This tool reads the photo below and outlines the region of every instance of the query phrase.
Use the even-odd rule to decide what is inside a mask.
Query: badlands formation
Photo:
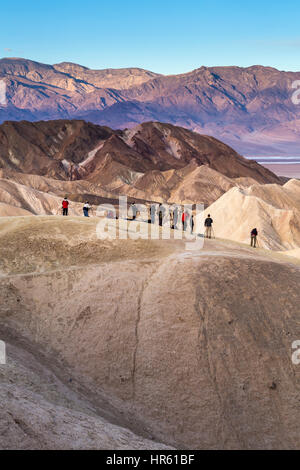
[[[95,205],[106,199],[117,199],[119,195],[126,195],[136,200],[145,201],[188,203],[204,203],[207,207],[232,187],[246,188],[255,183],[263,184],[268,183],[281,184],[280,178],[255,162],[247,160],[223,143],[208,136],[203,136],[179,127],[158,123],[145,123],[131,130],[117,131],[82,121],[51,121],[49,122],[6,122],[0,125],[0,215],[25,215],[24,211],[34,214],[57,214],[60,207],[60,198],[66,194],[74,201],[88,199]],[[76,203],[71,208],[73,215],[78,214]]]
[[[96,236],[97,218],[28,217],[0,219],[0,285],[2,302],[0,308],[0,336],[7,344],[7,366],[0,366],[0,391],[2,407],[0,413],[1,448],[52,449],[88,448],[93,449],[255,449],[295,449],[300,447],[300,368],[292,363],[292,342],[300,338],[299,303],[300,266],[298,260],[263,249],[255,249],[230,241],[206,240],[202,250],[187,250],[184,240],[99,240]]]
[[[297,257],[297,250],[300,246],[300,180],[293,179],[281,186],[275,184],[263,185],[253,184],[247,188],[241,188],[235,187],[231,189],[210,206],[205,213],[212,212],[215,221],[214,229],[220,238],[227,238],[245,243],[249,243],[249,227],[257,227],[259,231],[259,242],[261,247],[273,250],[293,250]]]
[[[0,129],[0,337],[7,344],[7,364],[0,367],[0,447],[4,449],[297,449],[300,445],[300,368],[292,362],[292,342],[300,339],[299,307],[300,297],[300,182],[279,177],[253,161],[248,161],[220,141],[170,125],[149,122],[130,130],[118,131],[81,121],[3,123]],[[183,240],[101,240],[95,235],[99,217],[82,218],[82,203],[88,200],[95,207],[104,203],[117,204],[119,195],[127,195],[129,202],[204,203],[206,214],[212,214],[216,239],[205,241],[203,247],[190,251]],[[71,213],[68,218],[60,216],[61,199],[69,195]],[[256,226],[259,232],[259,248],[249,248],[249,232]]]
[[[281,178],[254,161],[247,160],[219,140],[167,124],[149,122],[142,124],[131,130],[117,131],[82,121],[50,121],[46,122],[6,122],[0,126],[0,216],[29,215],[60,215],[62,197],[69,195],[71,215],[82,215],[82,204],[87,200],[96,208],[103,203],[118,204],[119,195],[127,195],[129,202],[145,203],[149,205],[152,201],[157,203],[204,204],[207,213],[211,213],[214,220],[214,232],[217,237],[248,243],[250,230],[257,226],[261,247],[276,250],[296,250],[300,245],[300,180]]]

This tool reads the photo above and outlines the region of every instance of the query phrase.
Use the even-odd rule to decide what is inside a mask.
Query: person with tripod
[[[252,228],[251,235],[251,247],[252,247],[256,248],[257,242],[257,240],[258,232],[256,228],[254,228],[253,230]]]

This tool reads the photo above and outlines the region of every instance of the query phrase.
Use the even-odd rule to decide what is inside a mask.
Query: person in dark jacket
[[[252,228],[251,235],[251,247],[252,247],[256,248],[258,232],[256,228],[254,228],[253,230]]]
[[[212,230],[213,219],[211,217],[209,213],[208,216],[205,220],[204,224],[206,229],[205,230],[205,237],[207,238],[211,238]]]
[[[194,216],[192,213],[190,219],[191,234],[193,233],[194,229]]]
[[[166,220],[166,209],[164,205],[162,203],[159,207],[159,225],[162,226],[165,224]]]

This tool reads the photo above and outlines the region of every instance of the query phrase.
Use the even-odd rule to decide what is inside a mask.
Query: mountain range
[[[299,129],[300,121],[300,107],[293,103],[292,96],[295,91],[292,86],[295,81],[300,80],[300,73],[279,71],[271,67],[255,66],[246,68],[236,67],[201,67],[189,73],[167,76],[136,68],[95,70],[67,62],[53,65],[43,64],[24,59],[9,58],[0,60],[0,80],[5,80],[7,91],[7,105],[0,107],[0,121],[13,120],[27,120],[32,121],[62,119],[81,119],[116,129],[132,128],[145,121],[157,121],[169,123],[215,137],[232,146],[244,155],[299,155],[300,141]]]

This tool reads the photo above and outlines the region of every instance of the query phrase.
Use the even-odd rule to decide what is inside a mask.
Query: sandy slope
[[[295,249],[300,246],[300,180],[290,180],[284,186],[274,185],[253,185],[247,188],[232,188],[215,202],[207,209],[206,214],[210,213],[214,220],[214,229],[216,236],[243,242],[249,244],[250,233],[251,229],[255,227],[259,230],[259,240],[260,246],[275,250],[286,250]]]
[[[285,252],[284,253],[285,255],[294,257],[295,258],[299,258],[300,260],[300,248],[299,248],[292,250],[288,250]]]
[[[49,379],[33,381],[26,370],[16,378],[13,371],[6,369],[0,387],[11,415],[4,414],[8,428],[19,432],[10,433],[5,445],[10,447],[33,446],[51,447],[56,446],[71,447],[77,438],[80,445],[103,448],[110,445],[103,434],[88,432],[96,421],[112,438],[111,445],[122,445],[148,447],[149,443],[135,436],[140,435],[180,448],[299,448],[299,429],[300,369],[291,362],[291,342],[300,338],[299,309],[300,263],[295,259],[219,240],[206,242],[203,250],[187,251],[182,241],[136,241],[130,240],[100,241],[95,238],[95,220],[26,217],[0,220],[1,282],[0,335],[12,345],[12,358],[20,369],[25,351],[30,352],[46,370],[54,374],[67,387],[62,394],[57,385],[53,386],[53,396],[48,396]],[[39,397],[32,419],[32,392],[27,381],[32,381]],[[103,419],[131,430],[136,435],[104,423]]]
[[[54,194],[43,192],[28,186],[4,179],[0,179],[0,216],[38,215],[56,215],[61,213],[61,207],[63,196],[59,197]],[[70,210],[70,215],[82,215],[82,205],[71,201]]]

